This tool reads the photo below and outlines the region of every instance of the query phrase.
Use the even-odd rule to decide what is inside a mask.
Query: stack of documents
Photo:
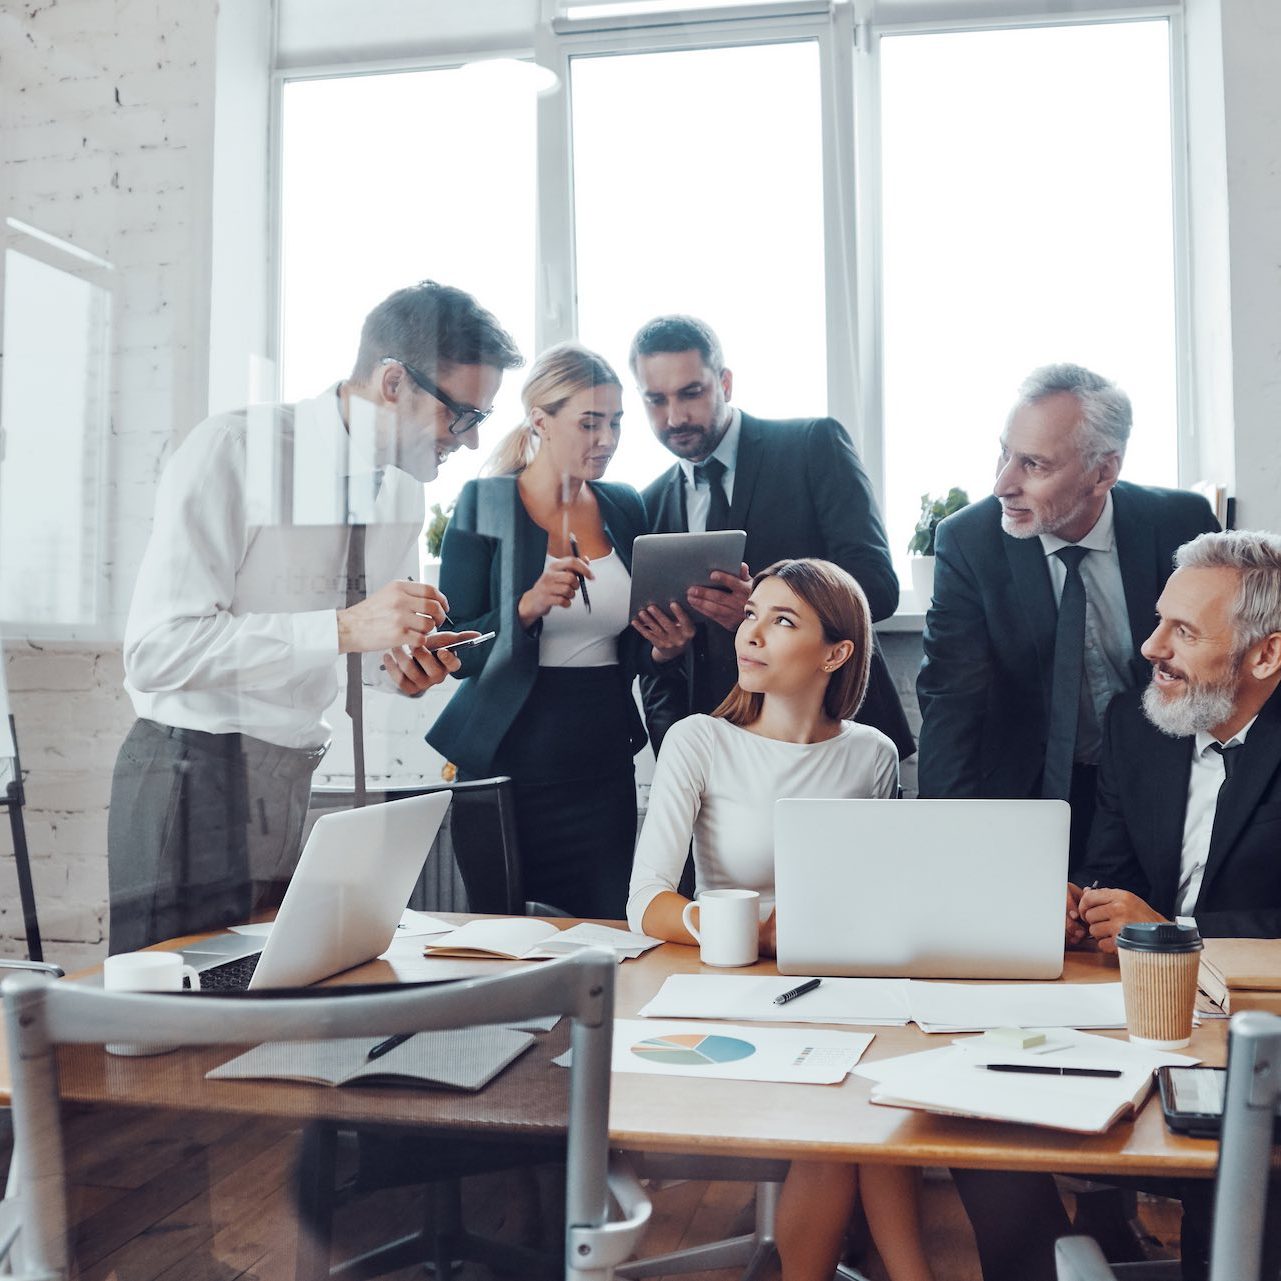
[[[656,996],[639,1012],[643,1017],[740,1019],[783,1022],[899,1026],[915,1021],[924,1032],[978,1031],[1003,1026],[1101,1028],[1118,1028],[1126,1026],[1120,983],[1002,983],[958,984],[911,980],[856,978],[823,978],[817,988],[780,1006],[774,999],[805,981],[795,977],[740,976],[692,974],[669,976]]]
[[[1191,1065],[1199,1061],[1189,1056],[1150,1050],[1127,1042],[1062,1028],[1051,1031],[1045,1044],[1025,1051],[994,1048],[978,1037],[939,1049],[891,1058],[855,1068],[855,1073],[872,1081],[871,1102],[950,1115],[1017,1122],[1083,1133],[1100,1133],[1141,1106],[1151,1088],[1155,1068],[1164,1065]],[[1062,1075],[1035,1070],[1049,1068],[1102,1070],[1110,1075]],[[991,1070],[990,1064],[1002,1064],[1002,1070]]]
[[[1244,1010],[1260,1010],[1281,1014],[1281,939],[1225,938],[1206,938],[1200,964],[1199,987],[1227,1015]]]

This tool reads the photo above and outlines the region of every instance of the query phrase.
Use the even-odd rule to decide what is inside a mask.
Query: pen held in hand
[[[413,1034],[397,1034],[375,1044],[367,1053],[367,1061],[373,1061],[385,1055],[410,1039]]]
[[[580,572],[575,574],[578,581],[584,606],[587,612],[591,612],[591,605],[585,578]],[[581,556],[575,535],[570,531],[568,538],[571,553],[576,559]]]
[[[783,1005],[818,988],[821,983],[821,979],[813,978],[775,997],[773,1001],[774,1005]]]
[[[1063,1067],[1048,1065],[1018,1064],[989,1064],[975,1065],[985,1070],[1025,1074],[1104,1078],[1119,1078],[1123,1074],[1120,1069],[1077,1067]]]

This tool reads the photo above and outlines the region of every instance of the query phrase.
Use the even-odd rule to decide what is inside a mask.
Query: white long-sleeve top
[[[763,919],[774,907],[774,804],[782,798],[893,798],[898,787],[898,756],[891,739],[870,727],[846,721],[835,738],[809,745],[768,739],[720,718],[696,714],[674,724],[667,734],[657,763],[648,810],[635,855],[627,911],[630,928],[640,930],[645,911],[659,892],[677,890],[692,836],[697,890],[740,888],[759,891]]]
[[[353,433],[345,428],[334,387],[320,396],[294,405],[263,405],[209,418],[194,428],[172,457],[159,482],[153,527],[136,583],[124,639],[125,685],[138,715],[164,724],[216,733],[245,733],[283,747],[315,749],[331,736],[323,714],[339,693],[337,612],[346,602],[348,520],[366,523],[366,580],[370,593],[394,578],[417,576],[416,542],[424,520],[423,485],[403,471],[389,467],[377,480],[370,415],[353,414]],[[365,655],[365,682],[391,690],[394,684],[378,673],[379,655]]]

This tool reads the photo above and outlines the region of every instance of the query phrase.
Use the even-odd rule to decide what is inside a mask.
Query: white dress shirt
[[[614,549],[590,562],[595,577],[587,581],[592,607],[590,612],[584,607],[581,588],[573,597],[568,607],[554,607],[544,616],[539,638],[539,667],[598,667],[618,664],[618,636],[629,624],[631,575]],[[550,565],[555,558],[548,555],[546,564]]]
[[[424,521],[423,485],[405,472],[389,467],[379,478],[372,453],[372,405],[352,397],[352,433],[344,427],[335,387],[320,396],[291,405],[263,405],[209,418],[194,428],[172,457],[159,482],[153,528],[135,586],[124,642],[125,686],[139,716],[172,726],[217,733],[240,732],[285,747],[315,749],[331,736],[323,714],[338,694],[337,610],[346,604],[347,517],[366,523],[366,580],[370,593],[396,577],[417,576],[416,543]],[[380,655],[365,655],[366,682],[391,690],[395,686],[379,671]]]
[[[1175,899],[1177,917],[1190,917],[1194,914],[1207,862],[1219,794],[1227,775],[1222,754],[1214,749],[1218,741],[1209,733],[1198,731],[1195,736],[1190,772],[1181,855],[1179,887]],[[1243,743],[1257,716],[1221,747],[1226,748]]]
[[[762,920],[774,909],[774,807],[777,799],[801,797],[828,798],[895,797],[898,785],[898,753],[890,739],[871,727],[846,721],[835,738],[807,745],[765,738],[724,719],[698,714],[676,722],[666,735],[658,759],[648,809],[635,854],[627,911],[630,928],[639,930],[649,904],[660,892],[677,890],[692,839],[697,891],[739,887],[759,891]]]
[[[1075,761],[1096,764],[1101,753],[1103,716],[1112,698],[1128,686],[1128,664],[1134,649],[1121,571],[1115,542],[1113,496],[1108,492],[1102,512],[1092,529],[1075,545],[1049,533],[1039,537],[1046,556],[1056,601],[1060,601],[1068,570],[1055,551],[1073,545],[1087,548],[1091,554],[1083,557],[1080,568],[1086,595],[1086,619],[1082,705],[1075,751]]]
[[[694,472],[695,463],[683,458],[677,460],[685,479],[685,495],[688,532],[706,532],[710,501],[710,485],[697,485]],[[732,502],[738,445],[741,432],[741,411],[732,407],[729,423],[724,435],[708,459],[715,458],[724,465],[725,471],[721,479],[727,502]]]

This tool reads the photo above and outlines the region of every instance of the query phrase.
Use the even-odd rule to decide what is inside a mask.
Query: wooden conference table
[[[1119,1122],[1102,1136],[1084,1136],[1035,1127],[932,1115],[869,1103],[870,1081],[851,1075],[839,1087],[615,1074],[609,1119],[612,1142],[635,1151],[785,1159],[833,1159],[880,1163],[1085,1173],[1212,1176],[1218,1144],[1168,1133],[1154,1093],[1133,1121]],[[548,1062],[568,1044],[562,1024],[476,1096],[428,1090],[332,1088],[273,1082],[205,1082],[204,1072],[231,1056],[225,1047],[182,1050],[158,1057],[134,1059],[110,1057],[97,1047],[62,1047],[61,1070],[63,1097],[80,1102],[112,1102],[359,1123],[420,1127],[428,1131],[502,1134],[505,1139],[544,1138],[563,1125],[564,1073]],[[696,948],[667,944],[618,967],[615,1014],[630,1018],[655,994],[667,975],[702,971]],[[394,960],[377,960],[330,981],[338,984],[408,982],[499,973],[514,963],[423,958],[403,940]],[[928,1036],[911,1026],[878,1028],[864,1061],[945,1045],[946,1035]],[[1099,955],[1069,953],[1063,979],[1078,982],[1117,981],[1116,961]],[[1227,1022],[1208,1019],[1194,1032],[1190,1051],[1212,1066],[1225,1062]],[[8,1068],[0,1057],[0,1102],[8,1098]],[[772,961],[736,973],[775,974]]]

